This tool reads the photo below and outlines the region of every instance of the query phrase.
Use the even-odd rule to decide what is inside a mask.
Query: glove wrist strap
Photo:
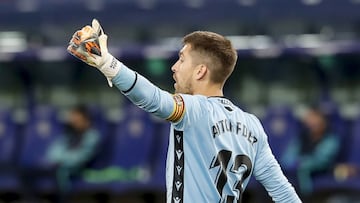
[[[121,64],[123,64],[110,54],[104,57],[106,57],[104,64],[99,67],[99,70],[104,74],[108,81],[110,87],[112,87],[111,79],[115,77],[120,70]]]
[[[121,62],[120,62],[114,57],[110,54],[109,53],[107,57],[106,55],[106,59],[103,65],[100,66],[99,69],[105,76],[111,79],[116,76],[116,75],[119,71],[121,66]]]

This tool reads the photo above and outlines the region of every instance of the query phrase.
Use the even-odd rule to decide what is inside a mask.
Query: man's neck
[[[195,90],[193,94],[196,95],[196,94],[199,95],[203,95],[208,97],[213,96],[224,96],[223,93],[222,88],[221,88],[217,85],[212,85],[214,86],[210,86],[197,88],[197,90]]]

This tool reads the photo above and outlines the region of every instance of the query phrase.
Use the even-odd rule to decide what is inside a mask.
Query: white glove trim
[[[114,57],[110,54],[109,53],[106,57],[105,63],[100,67],[98,69],[104,74],[108,81],[109,86],[112,87],[113,85],[111,81],[117,74],[120,70],[122,63],[120,62]]]

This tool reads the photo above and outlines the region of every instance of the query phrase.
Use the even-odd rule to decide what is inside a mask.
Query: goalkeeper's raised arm
[[[110,86],[114,85],[135,104],[146,111],[150,112],[161,118],[174,122],[179,121],[185,111],[183,103],[177,101],[182,100],[181,96],[171,94],[158,88],[142,76],[127,67],[108,52],[107,45],[107,36],[103,31],[98,21],[95,18],[92,22],[92,26],[87,25],[75,33],[72,38],[67,49],[71,54],[88,64],[100,70],[106,77]]]

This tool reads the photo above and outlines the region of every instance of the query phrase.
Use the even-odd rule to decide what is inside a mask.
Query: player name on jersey
[[[227,132],[231,132],[233,136],[234,135],[241,135],[247,139],[252,145],[257,142],[257,138],[255,136],[245,125],[240,122],[234,122],[230,120],[226,119],[224,119],[215,123],[212,127],[213,138],[215,138],[218,136],[222,135]]]

